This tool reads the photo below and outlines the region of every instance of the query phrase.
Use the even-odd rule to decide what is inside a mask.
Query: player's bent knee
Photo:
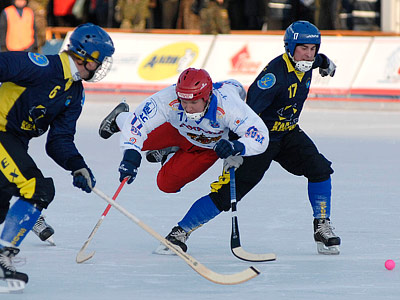
[[[52,178],[38,178],[37,177],[36,182],[35,192],[31,199],[24,199],[31,203],[35,205],[39,210],[46,209],[51,202],[53,201],[55,194],[55,188],[54,183]]]
[[[215,192],[211,192],[209,195],[212,200],[217,208],[221,211],[229,211],[231,207],[231,205],[230,198],[225,196],[224,198],[221,193]]]
[[[184,184],[183,185],[173,176],[168,176],[170,177],[160,175],[160,172],[157,177],[157,185],[161,192],[172,194],[170,193],[176,193],[180,191]]]
[[[157,179],[157,185],[159,189],[163,192],[168,193],[176,193],[180,191],[181,187],[178,187],[175,182],[169,182],[165,180],[160,180],[158,177]]]

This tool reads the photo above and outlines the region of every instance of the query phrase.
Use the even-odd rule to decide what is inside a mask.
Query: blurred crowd
[[[106,28],[122,28],[138,30],[151,29],[193,29],[205,34],[226,34],[233,30],[283,30],[296,20],[308,20],[322,30],[380,30],[380,0],[22,0],[34,12],[35,31],[38,47],[45,42],[45,32],[47,26],[53,26],[74,27],[82,23],[90,22]],[[5,38],[4,28],[7,28],[7,21],[4,17],[4,9],[9,6],[21,1],[21,0],[1,0],[0,7],[2,14],[0,20],[0,40]]]

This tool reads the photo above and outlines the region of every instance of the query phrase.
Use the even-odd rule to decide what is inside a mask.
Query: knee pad
[[[52,178],[36,178],[36,183],[35,192],[32,197],[31,199],[25,199],[25,200],[34,205],[40,210],[45,209],[47,208],[54,198],[55,194],[55,190],[54,183]]]

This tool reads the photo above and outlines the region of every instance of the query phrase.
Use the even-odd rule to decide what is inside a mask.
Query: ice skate
[[[163,149],[157,150],[151,150],[146,152],[146,160],[152,163],[156,163],[161,162],[162,166],[164,164],[167,159],[169,154],[177,152],[179,149],[179,147],[175,146],[171,146],[173,147],[168,147]]]
[[[340,249],[339,246],[341,241],[339,237],[333,232],[334,227],[330,224],[330,219],[314,219],[314,239],[317,245],[317,250],[319,254],[336,255],[340,253]]]
[[[128,112],[129,108],[128,104],[124,101],[123,101],[116,106],[102,122],[99,129],[99,134],[103,139],[107,139],[113,135],[115,133],[120,131],[115,121],[117,116],[122,112]]]
[[[47,241],[50,245],[55,246],[55,243],[52,237],[53,233],[54,235],[54,230],[48,223],[47,224],[43,215],[42,214],[36,222],[32,230],[42,241]]]
[[[12,260],[19,252],[19,248],[9,247],[5,247],[0,249],[0,278],[7,283],[7,286],[0,286],[0,293],[22,293],[25,287],[25,285],[28,281],[28,277],[26,273],[17,272],[13,264]]]
[[[189,237],[189,233],[187,233],[179,226],[175,226],[171,231],[165,238],[173,244],[179,247],[184,252],[188,251],[187,250],[187,246],[185,243]],[[156,250],[154,252],[155,254],[164,255],[175,255],[175,253],[169,249],[169,248],[162,244],[160,244]]]

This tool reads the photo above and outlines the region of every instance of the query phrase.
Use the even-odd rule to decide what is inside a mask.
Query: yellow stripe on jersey
[[[283,55],[283,58],[286,63],[288,69],[288,73],[290,72],[294,72],[296,75],[299,81],[300,82],[301,82],[305,73],[303,72],[297,71],[293,66],[287,54],[285,52]]]
[[[211,188],[211,192],[218,192],[219,189],[224,185],[229,183],[230,181],[230,173],[228,172],[223,171],[222,175],[219,176],[218,181],[212,182],[210,186]]]
[[[65,86],[64,91],[67,91],[70,87],[74,81],[73,80],[71,70],[70,62],[68,54],[64,52],[60,53],[62,54],[59,54],[61,62],[63,67],[64,75],[64,79],[68,79],[68,80]]]
[[[24,87],[19,86],[14,83],[10,82],[4,82],[0,87],[0,97],[1,101],[0,112],[0,131],[6,131],[6,126],[8,121],[7,118],[9,111],[11,110],[15,103],[23,92],[24,92],[26,88]]]
[[[14,183],[19,188],[21,196],[27,199],[31,199],[35,192],[36,182],[36,178],[32,178],[28,180],[25,178],[12,158],[8,153],[4,147],[0,143],[0,169],[4,176],[7,178],[10,183]]]

